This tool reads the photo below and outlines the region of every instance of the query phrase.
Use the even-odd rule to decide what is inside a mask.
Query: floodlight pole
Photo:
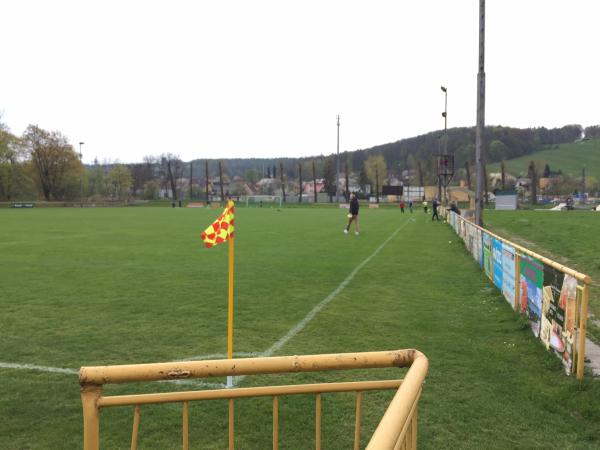
[[[445,101],[445,109],[442,115],[444,118],[444,155],[448,155],[447,148],[448,137],[447,132],[447,87],[441,86],[442,93],[444,91]],[[445,172],[444,177],[444,204],[447,205],[447,185],[448,181],[446,179],[447,175]],[[438,200],[441,201],[441,198]]]
[[[336,166],[337,164],[336,171],[336,202],[339,203],[339,173],[340,169],[339,150],[339,137],[340,117],[338,113],[337,118],[337,161]]]
[[[80,177],[80,207],[83,207],[83,171]],[[82,146],[85,142],[79,142],[79,151],[80,163],[82,164],[82,168],[83,168],[82,157]]]
[[[482,195],[483,191],[484,178],[482,155],[483,137],[485,122],[485,77],[484,64],[485,42],[485,0],[480,0],[479,5],[479,54],[477,82],[477,113],[476,136],[476,194],[475,217],[475,223],[480,226],[483,226],[483,206],[484,200]]]

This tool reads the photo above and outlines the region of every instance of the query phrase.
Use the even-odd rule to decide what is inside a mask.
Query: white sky
[[[340,151],[366,148],[443,128],[444,97],[439,85],[448,86],[448,127],[475,126],[478,25],[478,0],[301,0],[132,1],[0,0],[0,114],[14,134],[21,134],[29,123],[64,133],[78,150],[78,142],[84,141],[83,160],[141,161],[143,156],[171,152],[187,161],[193,158],[303,156],[334,153],[336,149],[336,115],[341,114]],[[600,0],[486,0],[486,123],[520,127],[600,124],[599,47]]]

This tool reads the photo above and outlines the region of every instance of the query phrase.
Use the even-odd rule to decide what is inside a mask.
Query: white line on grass
[[[34,364],[23,364],[0,362],[0,368],[26,370],[32,370],[50,373],[58,373],[72,375],[79,375],[79,370],[68,368],[62,368],[47,366],[42,366]],[[226,388],[225,384],[221,383],[211,383],[194,380],[163,380],[162,382],[185,385],[201,386],[211,388]]]
[[[32,364],[20,364],[12,363],[0,362],[0,368],[16,369],[29,370],[33,370],[45,372],[59,373],[68,374],[78,374],[79,372],[78,370],[67,368],[62,368],[43,366]]]

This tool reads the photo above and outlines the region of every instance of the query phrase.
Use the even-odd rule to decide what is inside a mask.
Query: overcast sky
[[[0,45],[3,65],[0,74],[0,114],[13,133],[20,135],[29,123],[64,133],[78,150],[78,143],[83,140],[83,160],[134,162],[169,151],[187,161],[196,158],[302,156],[328,154],[336,151],[336,115],[341,114],[340,151],[366,148],[443,128],[444,97],[440,85],[448,86],[448,127],[475,126],[478,29],[478,0],[396,0],[392,1],[316,0],[129,1],[0,0]],[[486,123],[522,127],[600,124],[599,47],[600,0],[488,0],[486,15]]]

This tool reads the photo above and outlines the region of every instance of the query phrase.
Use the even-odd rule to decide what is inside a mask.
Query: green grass
[[[581,383],[563,375],[560,361],[545,350],[492,286],[448,226],[431,222],[423,212],[402,215],[395,209],[361,210],[361,236],[343,236],[344,212],[333,208],[239,208],[236,221],[235,352],[263,352],[281,338],[399,228],[403,228],[306,327],[279,351],[280,355],[418,348],[430,358],[430,368],[419,411],[419,443],[422,448],[597,448],[600,444],[600,384],[589,377]],[[3,290],[0,299],[0,361],[75,369],[83,365],[155,362],[226,352],[226,245],[204,250],[198,234],[217,216],[214,210],[178,208],[0,210],[0,270]],[[82,448],[82,424],[77,375],[0,368],[0,449]],[[314,448],[314,400],[311,396],[287,397],[281,403],[281,449]],[[178,448],[180,441],[180,404],[142,408],[140,448]],[[238,448],[268,448],[270,444],[270,399],[240,401],[236,408],[236,443]],[[353,438],[353,396],[328,394],[323,401],[323,448],[349,448]],[[226,403],[216,401],[191,406],[192,448],[226,448]],[[243,385],[398,377],[398,371],[386,370],[245,378]],[[131,407],[102,411],[103,448],[127,448],[131,424]],[[391,393],[372,393],[364,398],[363,446],[384,412]],[[185,390],[185,386],[163,384],[108,387],[108,393]]]
[[[506,171],[516,176],[522,175],[526,176],[530,161],[535,161],[538,171],[542,173],[546,163],[548,164],[552,171],[560,171],[577,177],[581,176],[582,168],[586,167],[586,174],[600,180],[600,139],[596,139],[577,143],[560,144],[555,148],[544,150],[505,161]],[[495,163],[487,165],[487,173],[500,172],[500,163]]]
[[[597,241],[597,236],[600,236],[600,214],[589,211],[495,211],[489,210],[485,214],[486,227],[496,231],[501,235],[510,238],[539,253],[586,274],[590,275],[593,281],[590,291],[590,311],[596,318],[600,319],[600,260],[598,256],[600,252],[600,246]],[[590,331],[595,341],[600,342],[600,329],[590,322]]]

